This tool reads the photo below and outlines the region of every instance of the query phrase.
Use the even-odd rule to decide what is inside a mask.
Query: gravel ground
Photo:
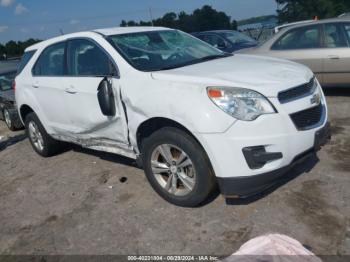
[[[329,90],[327,94],[331,121],[333,125],[333,141],[319,152],[318,157],[310,159],[306,165],[299,166],[290,172],[292,176],[301,175],[265,194],[245,201],[225,201],[220,195],[204,206],[194,209],[186,209],[173,206],[164,201],[151,189],[142,171],[136,167],[133,161],[113,155],[91,151],[75,147],[55,157],[44,159],[35,154],[22,132],[10,133],[6,128],[4,123],[0,122],[0,188],[0,254],[207,254],[219,256],[226,256],[236,251],[240,245],[252,238],[267,233],[280,233],[289,235],[307,246],[318,255],[350,254],[350,187],[350,90]]]

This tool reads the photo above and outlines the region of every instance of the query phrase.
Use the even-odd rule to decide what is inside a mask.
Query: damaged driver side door
[[[88,148],[120,154],[133,157],[133,152],[128,143],[128,133],[126,115],[123,106],[120,93],[120,85],[117,68],[112,59],[103,48],[91,39],[68,39],[67,46],[67,69],[68,74],[65,78],[65,107],[70,128],[68,136],[70,140]]]

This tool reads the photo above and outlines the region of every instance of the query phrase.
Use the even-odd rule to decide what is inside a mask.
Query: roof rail
[[[318,20],[305,20],[303,21],[302,21],[290,23],[285,24],[278,26],[274,28],[274,32],[275,34],[282,30],[282,29],[296,25],[308,23],[313,22]]]

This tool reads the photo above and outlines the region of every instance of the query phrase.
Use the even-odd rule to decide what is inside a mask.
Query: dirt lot
[[[0,169],[0,254],[208,254],[220,256],[231,254],[244,242],[256,236],[272,232],[283,233],[295,238],[312,249],[316,254],[350,254],[350,109],[350,90],[327,92],[334,135],[333,141],[318,154],[319,159],[310,159],[308,166],[299,166],[292,171],[290,175],[296,175],[307,169],[312,169],[269,193],[247,201],[231,201],[227,203],[220,195],[204,206],[196,209],[186,209],[173,206],[159,198],[146,181],[143,171],[137,168],[132,161],[117,156],[85,150],[77,147],[51,159],[44,159],[35,154],[22,132],[12,133],[7,131],[4,124],[0,124]]]

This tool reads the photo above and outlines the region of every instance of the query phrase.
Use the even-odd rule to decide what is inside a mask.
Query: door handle
[[[32,87],[35,88],[39,88],[39,85],[37,84],[33,84]]]
[[[65,91],[67,93],[72,94],[76,94],[77,92],[74,87],[68,87],[70,88],[66,88]]]
[[[327,57],[330,59],[335,60],[341,59],[340,58],[340,57],[336,55],[331,55]]]

